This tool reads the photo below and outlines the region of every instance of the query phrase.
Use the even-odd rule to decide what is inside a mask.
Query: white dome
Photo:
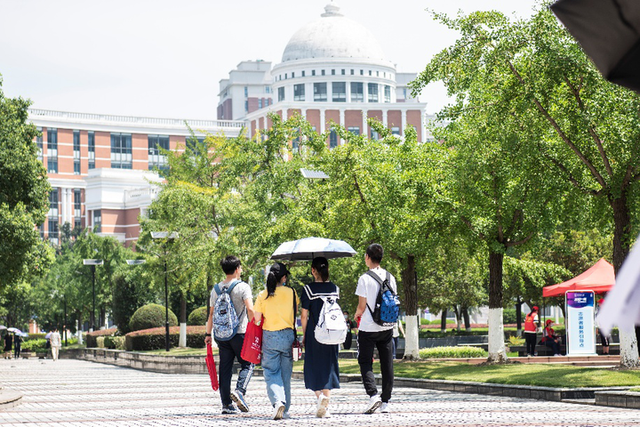
[[[339,12],[339,8],[332,4],[325,6],[325,13],[317,20],[306,25],[300,29],[292,36],[283,53],[282,62],[319,58],[354,59],[367,60],[373,62],[380,62],[389,65],[378,42],[370,31],[360,24],[343,16]]]

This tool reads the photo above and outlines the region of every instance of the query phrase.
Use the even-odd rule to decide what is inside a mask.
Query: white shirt
[[[380,287],[377,281],[367,274],[363,274],[358,281],[355,295],[366,298],[368,307],[364,311],[358,329],[367,332],[376,332],[385,331],[393,328],[393,325],[384,327],[374,322],[370,310],[374,310],[377,297]],[[383,282],[386,279],[387,271],[379,266],[369,271],[372,271],[380,277]],[[397,294],[397,288],[396,281],[393,275],[390,275],[390,280],[389,287]]]

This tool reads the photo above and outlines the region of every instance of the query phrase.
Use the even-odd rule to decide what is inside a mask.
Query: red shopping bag
[[[257,325],[253,320],[248,323],[241,352],[242,359],[255,364],[259,364],[261,361],[262,337],[263,333],[262,325],[262,321]]]
[[[208,344],[206,346],[207,348],[206,363],[211,381],[211,384],[214,391],[217,391],[219,388],[218,378],[214,358],[213,360],[212,346]]]

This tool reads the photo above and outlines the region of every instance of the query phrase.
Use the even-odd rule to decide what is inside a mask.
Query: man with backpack
[[[209,318],[206,325],[205,344],[211,345],[213,335],[219,350],[219,390],[222,403],[222,414],[236,414],[250,411],[244,397],[253,372],[253,364],[241,358],[241,352],[248,321],[253,318],[253,299],[251,287],[241,280],[242,269],[240,260],[234,256],[229,256],[221,260],[220,264],[227,278],[216,285],[211,293]],[[234,358],[240,365],[235,391],[231,393],[231,383]]]
[[[359,322],[358,339],[358,361],[364,386],[369,398],[365,413],[372,414],[379,408],[384,412],[389,412],[388,403],[391,397],[394,379],[393,360],[393,326],[398,318],[398,305],[396,280],[392,275],[380,266],[384,251],[381,245],[373,243],[367,248],[365,256],[365,263],[370,270],[359,278],[355,294],[359,297],[359,303],[355,315],[355,320]],[[374,348],[378,349],[382,379],[382,394],[378,394],[373,369]]]

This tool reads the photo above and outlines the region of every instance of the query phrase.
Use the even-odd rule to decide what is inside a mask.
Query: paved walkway
[[[175,375],[151,373],[101,364],[74,360],[45,361],[33,360],[0,360],[0,383],[4,386],[24,393],[23,404],[0,412],[0,426],[199,426],[256,426],[273,425],[294,426],[307,425],[342,426],[596,426],[640,426],[640,411],[633,410],[480,395],[474,395],[402,388],[395,389],[392,404],[393,413],[368,415],[361,414],[366,398],[361,383],[348,383],[334,393],[330,406],[333,416],[328,419],[315,419],[315,398],[310,391],[305,390],[302,381],[294,381],[293,392],[292,420],[273,421],[268,418],[271,413],[262,377],[252,379],[247,399],[251,412],[237,416],[220,415],[219,395],[211,390],[208,375]]]

